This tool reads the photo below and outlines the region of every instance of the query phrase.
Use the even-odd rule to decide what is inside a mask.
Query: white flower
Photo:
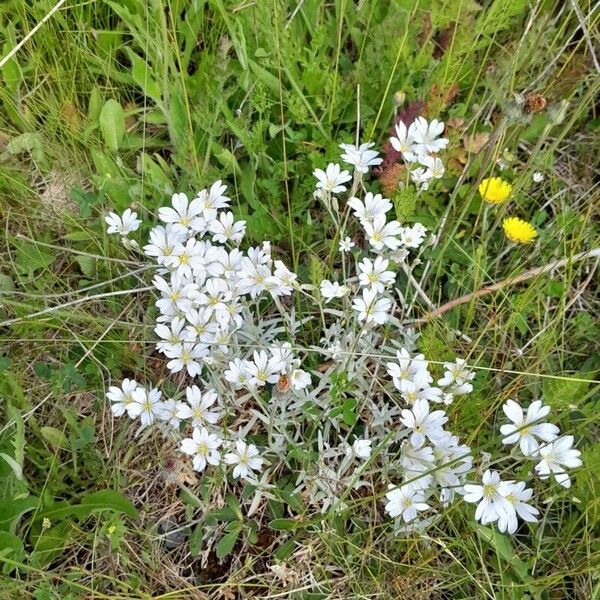
[[[324,171],[318,168],[314,170],[313,174],[318,180],[316,188],[330,193],[335,194],[345,191],[347,189],[343,184],[351,180],[352,178],[348,171],[344,170],[342,171],[340,165],[331,162]]]
[[[408,428],[412,430],[411,439],[411,443],[416,446],[420,446],[426,437],[434,443],[445,435],[443,426],[449,419],[442,410],[437,410],[430,413],[428,400],[423,399],[417,399],[411,409],[403,409],[400,421]]]
[[[277,260],[274,262],[275,268],[273,276],[269,278],[270,281],[275,287],[269,291],[273,296],[290,295],[293,291],[297,275],[288,269],[282,261]]]
[[[204,247],[194,238],[190,238],[183,244],[181,243],[176,245],[171,255],[165,258],[165,265],[173,269],[176,269],[178,274],[183,277],[191,277],[194,271],[204,267],[205,258],[203,253]]]
[[[189,338],[184,341],[198,341],[204,344],[210,344],[214,341],[216,332],[219,325],[211,320],[214,311],[211,307],[205,306],[201,306],[197,309],[189,309],[186,316],[188,324],[186,331]]]
[[[120,388],[116,386],[110,386],[106,396],[112,402],[111,409],[115,416],[121,416],[127,411],[129,418],[134,418],[140,414],[133,394],[138,387],[137,381],[126,378],[122,382]]]
[[[351,239],[350,237],[346,237],[345,239],[339,241],[339,251],[342,252],[349,252],[355,245],[355,244]]]
[[[412,248],[418,248],[423,242],[426,232],[425,228],[421,223],[417,223],[410,227],[401,228],[400,237],[401,242],[405,247]]]
[[[404,383],[402,391],[402,396],[408,404],[413,405],[417,400],[422,399],[432,402],[440,403],[444,402],[442,390],[436,387],[432,387],[427,384],[418,384],[412,381],[409,381]]]
[[[358,172],[367,173],[370,166],[380,165],[383,160],[382,158],[378,158],[379,152],[369,149],[376,145],[373,143],[364,143],[357,147],[352,144],[340,144],[339,146],[344,152],[341,156],[342,160],[348,164],[353,165]]]
[[[257,264],[245,258],[243,262],[243,274],[238,283],[240,290],[244,293],[249,293],[253,298],[259,295],[265,290],[265,286],[268,280],[271,276],[271,272],[268,266],[264,264]]]
[[[526,415],[518,403],[509,399],[502,407],[505,414],[513,423],[500,426],[500,431],[505,436],[502,440],[503,444],[514,444],[518,442],[522,453],[526,456],[536,455],[539,448],[538,438],[546,442],[552,441],[558,436],[559,428],[553,424],[541,422],[550,414],[550,406],[544,406],[540,400],[536,400],[529,405]]]
[[[244,387],[249,384],[249,379],[250,377],[248,369],[249,362],[236,357],[235,359],[228,364],[229,368],[224,371],[224,376],[227,381],[231,383],[237,388]]]
[[[411,125],[409,129],[409,133],[412,137],[414,141],[414,152],[418,154],[426,154],[438,152],[446,147],[449,140],[445,138],[438,138],[444,132],[444,123],[440,122],[435,119],[429,123],[422,117],[418,117]]]
[[[372,222],[377,216],[381,215],[385,218],[385,214],[392,208],[392,204],[389,200],[384,198],[381,194],[377,194],[373,195],[371,192],[366,192],[364,202],[357,197],[353,197],[348,200],[347,205],[354,210],[353,214],[362,222]]]
[[[363,226],[368,237],[369,243],[377,250],[381,250],[385,247],[395,250],[399,247],[401,243],[398,236],[402,233],[403,229],[399,223],[394,220],[386,223],[385,215],[376,215],[372,222],[363,221]]]
[[[467,362],[463,359],[457,358],[454,363],[449,363],[447,362],[443,364],[445,371],[443,377],[438,380],[438,385],[443,386],[460,387],[469,382],[472,381],[475,375],[468,367]],[[467,393],[472,391],[472,385],[469,384],[468,389],[459,393]],[[460,392],[453,391],[455,394]]]
[[[182,440],[180,448],[182,452],[193,457],[193,468],[198,471],[203,471],[208,464],[215,466],[219,464],[221,459],[218,449],[222,444],[222,439],[214,434],[210,434],[204,426],[202,429],[195,428],[192,434],[192,438],[186,438]]]
[[[539,183],[543,181],[544,179],[544,175],[540,172],[539,171],[533,173],[533,180],[535,183]]]
[[[470,484],[465,484],[464,489],[465,493],[464,500],[471,503],[478,503],[475,514],[475,518],[483,524],[488,524],[497,520],[501,517],[507,519],[509,514],[514,510],[512,504],[508,502],[504,496],[500,491],[501,482],[499,474],[495,471],[486,470],[482,479],[482,485]]]
[[[421,164],[428,168],[424,176],[429,179],[433,178],[438,179],[444,176],[445,169],[442,160],[437,157],[433,156],[425,155],[421,155],[419,158],[420,165]]]
[[[208,424],[213,425],[217,423],[221,416],[220,412],[210,410],[218,399],[217,393],[212,389],[208,389],[203,394],[196,384],[186,388],[186,396],[188,409],[186,418],[192,418],[192,426],[198,428]]]
[[[197,286],[189,279],[172,273],[169,283],[157,274],[153,280],[153,284],[161,293],[161,298],[156,301],[156,305],[162,315],[169,317],[162,319],[159,316],[159,321],[170,320],[180,313],[189,311],[192,305],[190,298],[193,293],[197,291]]]
[[[292,387],[296,390],[300,390],[305,388],[311,384],[311,378],[309,373],[301,369],[295,369],[291,375],[291,379]]]
[[[539,452],[541,459],[539,463],[535,466],[535,470],[542,479],[546,479],[550,474],[554,475],[556,481],[566,488],[569,488],[571,484],[570,478],[563,467],[574,468],[581,466],[582,462],[580,458],[581,454],[578,450],[572,448],[574,440],[573,436],[569,435],[558,438],[548,445],[540,447]]]
[[[238,244],[241,242],[245,234],[246,228],[246,221],[234,221],[234,216],[232,212],[221,212],[218,219],[216,219],[210,223],[209,228],[210,231],[213,235],[212,240],[215,242],[219,242],[224,244],[228,241]]]
[[[123,212],[122,217],[111,211],[108,216],[105,217],[105,220],[108,225],[107,232],[109,234],[119,234],[122,236],[126,236],[130,233],[137,230],[141,224],[141,220],[137,219],[137,213],[128,208]]]
[[[200,191],[197,196],[198,204],[206,221],[211,223],[216,217],[217,209],[229,207],[230,199],[223,194],[227,188],[219,179],[211,187],[209,191],[205,189]]]
[[[387,270],[389,264],[389,260],[379,256],[373,261],[365,257],[362,262],[357,265],[359,272],[359,282],[361,286],[370,287],[370,289],[379,293],[383,293],[386,286],[392,284],[395,280],[395,273]]]
[[[172,360],[167,363],[167,367],[174,373],[181,371],[185,368],[190,376],[194,377],[200,374],[202,370],[202,359],[209,354],[205,345],[199,344],[195,344],[192,342],[183,342],[180,346],[172,350],[165,351],[165,355]]]
[[[413,485],[402,485],[404,486],[392,488],[386,495],[388,502],[385,507],[386,512],[393,518],[397,517],[401,515],[405,523],[412,521],[417,517],[418,512],[426,510],[431,507],[425,503],[425,498],[423,492]]]
[[[377,298],[377,293],[368,288],[363,288],[362,297],[358,297],[353,300],[353,309],[359,313],[357,318],[361,322],[368,324],[373,322],[380,325],[388,321],[389,317],[389,313],[392,306],[392,301],[388,298]]]
[[[252,444],[247,444],[242,439],[236,442],[235,451],[225,454],[224,461],[230,465],[235,465],[233,472],[233,478],[249,479],[254,473],[254,471],[259,471],[262,469],[263,461],[259,454],[257,447]]]
[[[515,533],[518,526],[518,521],[517,516],[528,522],[535,522],[538,520],[536,516],[540,512],[535,508],[528,504],[533,494],[533,490],[525,488],[525,482],[501,482],[499,489],[501,494],[512,508],[510,511],[506,505],[506,511],[499,513],[498,520],[498,528],[500,532],[507,532],[511,534]]]
[[[410,388],[408,384],[413,383],[418,387],[422,388],[427,386],[432,382],[432,378],[428,370],[428,363],[425,359],[423,354],[419,354],[412,358],[406,349],[403,348],[396,353],[398,363],[390,362],[386,363],[387,371],[389,375],[393,378],[394,385],[399,391],[403,392]]]
[[[365,439],[357,439],[353,444],[352,449],[354,454],[359,458],[364,459],[368,459],[371,455],[372,450],[371,447],[371,440]]]
[[[421,167],[418,167],[410,171],[410,175],[411,179],[416,185],[418,189],[425,191],[428,189],[431,178],[431,173],[427,170]]]
[[[132,410],[132,413],[136,413],[140,418],[143,429],[154,422],[156,418],[159,418],[162,411],[162,402],[160,401],[162,393],[156,387],[147,392],[144,388],[138,387],[133,393],[134,401],[139,406]]]
[[[166,227],[160,226],[154,227],[150,232],[149,244],[145,245],[143,249],[145,253],[149,256],[155,257],[158,263],[162,265],[166,264],[166,260],[171,256],[175,247],[185,241],[186,237],[185,229],[179,225],[167,224]]]
[[[293,354],[292,347],[290,342],[275,342],[273,346],[270,349],[271,354],[273,361],[273,365],[280,373],[284,373],[291,367],[295,360]]]
[[[276,383],[279,378],[280,373],[279,362],[276,358],[269,357],[266,352],[262,351],[254,351],[253,356],[253,360],[248,362],[247,367],[249,377],[249,384],[255,386],[263,386],[267,383]]]
[[[401,121],[395,126],[396,136],[390,138],[390,143],[395,150],[401,153],[406,162],[415,162],[417,159],[414,146],[414,140],[410,131],[406,126],[403,121]]]
[[[346,285],[341,286],[336,282],[332,282],[327,280],[323,280],[320,285],[320,292],[327,303],[334,298],[340,298],[344,296],[349,293],[350,289]]]
[[[168,423],[171,427],[178,428],[182,419],[189,418],[191,415],[189,406],[183,402],[173,399],[169,399],[161,403],[161,406],[159,410],[158,417],[162,420]]]
[[[167,351],[177,351],[178,347],[185,341],[194,341],[195,337],[186,329],[186,324],[184,320],[175,316],[171,322],[170,327],[161,323],[157,324],[154,330],[158,337],[162,339],[162,342],[157,343],[157,350],[163,353]]]
[[[161,220],[166,223],[177,224],[187,229],[189,228],[196,232],[205,232],[206,221],[202,215],[202,208],[199,201],[195,199],[189,202],[187,195],[183,193],[175,193],[172,197],[172,207],[163,207],[159,208],[158,215]]]

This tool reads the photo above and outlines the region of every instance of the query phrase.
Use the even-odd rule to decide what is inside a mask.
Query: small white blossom
[[[350,289],[344,285],[340,286],[340,284],[336,282],[332,282],[327,280],[323,280],[320,285],[320,292],[327,303],[334,298],[339,298],[343,297],[349,293]]]
[[[430,509],[429,505],[425,503],[425,498],[423,492],[414,486],[410,485],[402,485],[404,486],[392,488],[386,495],[388,502],[385,507],[386,512],[393,518],[401,516],[406,524],[414,520],[419,512]]]
[[[309,373],[301,369],[296,369],[292,372],[291,377],[292,387],[296,390],[300,390],[304,389],[311,384],[311,378]]]
[[[363,288],[362,297],[358,297],[353,300],[353,308],[358,314],[357,318],[361,322],[370,323],[383,324],[389,320],[390,312],[392,305],[392,301],[388,298],[382,297],[378,298],[377,293],[368,288]]]
[[[202,429],[195,428],[192,434],[192,438],[186,438],[182,440],[180,448],[182,452],[193,457],[193,468],[197,471],[203,472],[208,464],[215,466],[220,463],[221,457],[218,449],[222,444],[223,440],[215,434],[209,433],[207,429],[203,427]]]
[[[574,440],[573,436],[567,435],[557,439],[547,445],[540,447],[539,452],[541,459],[535,467],[536,472],[543,480],[553,475],[557,482],[565,488],[569,488],[571,485],[570,476],[566,473],[565,468],[575,468],[582,465],[581,456],[580,452],[572,447]]]
[[[509,503],[501,492],[501,482],[499,474],[495,471],[486,470],[482,479],[482,485],[472,484],[467,484],[463,487],[465,491],[464,500],[471,503],[478,503],[475,514],[475,518],[483,524],[488,524],[498,520],[500,518],[507,519],[509,514],[513,510],[513,506]]]
[[[385,215],[378,215],[374,218],[372,223],[365,221],[363,225],[369,241],[370,245],[377,250],[382,250],[386,247],[392,250],[396,249],[402,244],[398,237],[403,231],[401,225],[395,220],[386,223]]]
[[[378,157],[380,152],[369,149],[376,145],[373,143],[364,143],[357,147],[352,144],[340,144],[339,146],[344,152],[341,156],[343,161],[355,167],[356,171],[363,173],[367,173],[370,166],[380,165],[383,159]]]
[[[444,436],[443,424],[449,421],[443,410],[429,411],[429,404],[427,400],[423,399],[417,399],[410,410],[403,409],[400,421],[408,428],[412,431],[410,440],[413,445],[419,446],[423,443],[425,438],[427,438],[434,443]]]
[[[346,187],[343,184],[351,180],[352,178],[348,171],[344,170],[342,171],[340,165],[331,162],[324,171],[318,168],[314,170],[313,174],[318,180],[315,188],[334,194],[335,194],[345,191]]]
[[[423,154],[436,153],[445,148],[450,140],[438,137],[444,132],[444,123],[440,122],[435,119],[428,123],[423,117],[417,117],[410,127],[409,132],[414,141],[414,152],[421,155]]]
[[[110,386],[109,390],[106,395],[108,399],[112,402],[111,409],[115,416],[122,416],[126,411],[131,419],[139,415],[139,405],[136,401],[133,394],[138,387],[137,381],[125,378],[122,382],[120,388],[116,386]]]
[[[367,192],[363,201],[356,197],[353,197],[348,200],[347,205],[354,211],[353,214],[362,222],[372,222],[378,216],[383,216],[385,221],[385,215],[392,207],[392,203],[380,194],[372,194],[371,192]]]
[[[234,451],[224,455],[224,461],[230,465],[234,465],[233,474],[233,478],[249,479],[254,472],[258,472],[262,469],[263,461],[259,454],[257,447],[252,444],[247,444],[242,440],[237,440]]]
[[[191,415],[189,406],[183,402],[173,399],[169,399],[162,402],[158,414],[159,419],[166,422],[169,425],[174,428],[178,428],[182,419],[189,418]]]
[[[536,516],[539,512],[536,508],[527,503],[532,499],[533,489],[527,489],[525,482],[508,482],[501,482],[499,489],[500,494],[505,498],[507,505],[503,505],[506,510],[499,512],[498,519],[498,528],[500,532],[515,533],[518,527],[518,516],[527,522],[535,522],[538,520]],[[508,506],[512,507],[509,510]]]
[[[355,244],[351,239],[350,237],[346,237],[345,239],[339,241],[339,251],[342,252],[350,252],[351,250],[355,245]]]
[[[412,133],[402,120],[395,127],[396,137],[390,137],[390,142],[393,148],[402,154],[403,159],[407,162],[415,162],[418,158],[415,152],[414,138],[412,137]]]
[[[280,373],[279,361],[275,358],[269,357],[265,351],[255,351],[253,354],[253,360],[248,362],[247,368],[249,377],[249,384],[253,386],[263,386],[267,383],[276,383],[279,377]]]
[[[210,409],[214,406],[218,399],[217,393],[212,389],[208,389],[203,394],[196,384],[186,388],[186,396],[188,409],[186,418],[192,418],[191,423],[193,427],[198,428],[208,425],[215,425],[219,420],[221,416],[221,412]]]
[[[389,260],[379,256],[373,261],[366,257],[357,265],[359,272],[359,282],[361,286],[369,287],[372,290],[379,293],[383,293],[386,287],[394,282],[396,277],[394,272],[387,270],[389,266]]]
[[[208,228],[213,235],[213,241],[222,243],[231,242],[238,245],[242,240],[245,234],[246,228],[246,221],[234,221],[234,216],[232,212],[221,212],[218,219],[211,222]]]
[[[165,223],[175,224],[187,229],[189,228],[196,232],[204,231],[206,226],[206,221],[202,215],[202,209],[198,200],[196,199],[189,202],[187,195],[183,193],[175,193],[172,197],[172,207],[164,207],[160,208],[158,214],[160,219]]]
[[[107,233],[110,234],[119,234],[122,236],[126,236],[130,233],[137,230],[142,222],[137,217],[137,213],[128,208],[123,212],[122,217],[111,211],[105,218],[106,223],[108,224]]]
[[[156,418],[160,418],[162,411],[161,393],[158,389],[154,388],[147,392],[144,388],[138,387],[133,393],[133,395],[135,402],[138,406],[132,410],[132,413],[139,417],[143,428],[144,428],[152,424]]]
[[[505,444],[514,444],[518,442],[522,453],[527,456],[537,455],[539,444],[538,439],[548,442],[555,440],[559,433],[558,427],[552,424],[541,422],[550,414],[550,406],[544,406],[540,400],[535,401],[530,404],[525,414],[519,404],[513,400],[508,400],[502,407],[505,414],[513,423],[500,426],[500,431],[505,436],[502,441]]]
[[[357,439],[354,443],[352,447],[353,452],[357,457],[362,459],[366,459],[370,458],[372,450],[371,447],[371,440],[367,439]]]

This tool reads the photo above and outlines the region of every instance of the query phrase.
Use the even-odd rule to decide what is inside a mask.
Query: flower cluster
[[[395,126],[396,136],[390,137],[390,143],[395,150],[401,153],[402,157],[409,168],[412,181],[422,190],[427,190],[432,179],[440,179],[444,174],[445,170],[442,160],[435,155],[448,146],[449,139],[440,137],[444,130],[444,123],[435,119],[429,122],[422,117],[418,117],[408,127],[402,120]]]
[[[504,436],[502,441],[504,445],[518,444],[523,457],[540,460],[534,468],[541,479],[547,479],[551,474],[563,487],[570,487],[570,478],[565,469],[581,466],[580,452],[572,448],[574,440],[573,436],[559,437],[559,428],[555,425],[544,421],[550,412],[550,407],[544,406],[540,400],[532,402],[525,413],[519,404],[513,400],[508,400],[502,407],[506,416],[511,422],[500,427],[500,431]],[[513,533],[518,529],[518,516],[528,522],[537,522],[538,509],[527,503],[532,499],[533,491],[522,481],[502,480],[496,471],[486,470],[483,476],[481,485],[469,484],[465,486],[465,501],[477,504],[475,516],[482,524],[497,522],[499,531]]]
[[[533,493],[523,482],[501,481],[498,473],[486,471],[482,486],[467,482],[474,469],[474,452],[447,428],[446,407],[473,390],[474,372],[463,359],[445,363],[438,372],[416,348],[417,333],[401,325],[405,301],[396,286],[398,269],[410,274],[414,252],[423,246],[427,232],[420,223],[402,224],[391,216],[392,201],[365,189],[363,179],[369,168],[382,162],[372,143],[341,145],[341,160],[352,168],[352,173],[334,162],[316,172],[316,196],[335,221],[341,271],[315,284],[300,284],[295,273],[273,255],[270,243],[242,249],[246,223],[235,219],[221,180],[189,199],[184,193],[173,194],[171,205],[158,209],[159,223],[152,228],[142,253],[153,261],[155,298],[151,311],[155,317],[156,349],[171,373],[169,395],[126,378],[107,392],[114,415],[139,420],[141,431],[151,426],[175,441],[196,471],[219,470],[228,477],[251,481],[258,498],[279,499],[273,491],[281,477],[291,494],[321,512],[347,509],[358,489],[368,486],[374,495],[383,483],[389,486],[384,507],[397,527],[424,528],[446,506],[462,496],[468,502],[479,502],[475,516],[483,522],[496,522],[502,531],[516,531],[518,517],[533,522],[538,511],[528,503]],[[525,415],[511,400],[504,408],[512,423],[502,427],[505,444],[519,443],[523,456],[540,460],[535,468],[542,479],[552,474],[564,486],[569,480],[564,468],[581,464],[571,436],[559,438],[556,426],[537,422],[549,412],[535,401]],[[393,145],[401,149],[407,164],[421,164],[420,187],[444,172],[436,153],[447,145],[443,123],[418,118],[409,128],[399,123]],[[122,217],[112,214],[107,217],[108,231],[124,238],[140,226],[136,213],[127,212]],[[299,337],[307,322],[322,328],[321,345],[302,348]],[[293,301],[300,296],[315,302],[315,313],[298,320]],[[345,203],[338,196],[347,191]]]

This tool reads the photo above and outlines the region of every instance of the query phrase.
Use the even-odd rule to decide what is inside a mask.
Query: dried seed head
[[[289,375],[283,373],[280,377],[276,384],[276,388],[279,393],[285,393],[289,391],[291,387],[291,379]]]
[[[535,114],[540,112],[544,110],[546,106],[547,102],[545,98],[541,94],[537,93],[530,93],[525,97],[524,110],[526,113]]]

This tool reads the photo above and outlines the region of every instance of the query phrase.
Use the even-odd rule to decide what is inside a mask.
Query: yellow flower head
[[[505,202],[510,197],[512,190],[511,184],[498,177],[489,178],[483,179],[479,186],[479,192],[483,199],[488,202],[493,204],[497,204]]]
[[[504,233],[508,239],[514,242],[524,244],[531,243],[537,236],[537,232],[531,223],[525,221],[519,218],[514,217],[511,217],[504,219],[503,224]]]

